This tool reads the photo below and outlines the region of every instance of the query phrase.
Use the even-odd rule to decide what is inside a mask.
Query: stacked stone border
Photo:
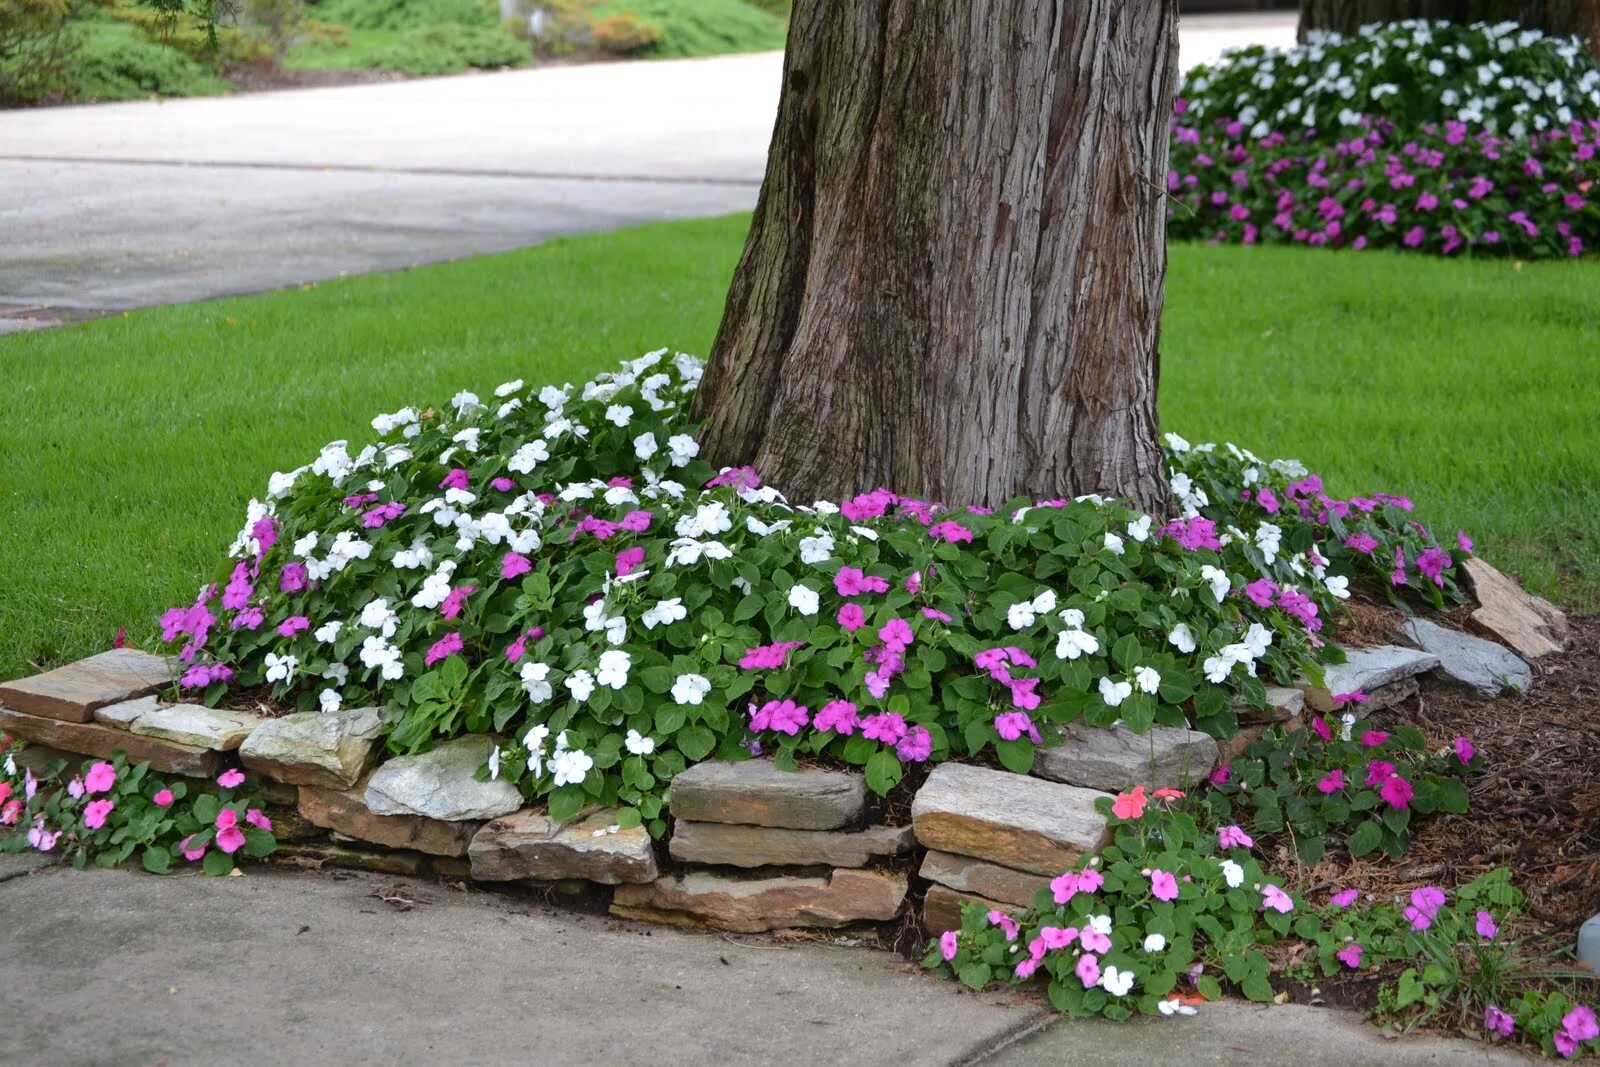
[[[621,827],[615,811],[595,805],[560,823],[505,781],[478,779],[492,746],[488,737],[461,737],[421,754],[380,760],[385,711],[377,707],[271,716],[160,700],[173,689],[174,669],[166,659],[133,649],[114,650],[0,686],[0,733],[28,742],[21,758],[38,766],[55,759],[106,758],[119,751],[163,774],[209,778],[238,763],[261,779],[284,857],[293,862],[545,888],[573,896],[608,892],[610,913],[622,918],[750,933],[799,927],[835,928],[900,920],[915,907],[926,935],[956,928],[964,902],[1015,914],[1027,908],[1050,879],[1105,844],[1108,826],[1095,801],[1132,786],[1188,788],[1274,725],[1302,729],[1306,708],[1327,712],[1335,694],[1363,690],[1369,710],[1400,705],[1426,685],[1454,686],[1487,698],[1532,686],[1530,660],[1563,649],[1568,633],[1561,613],[1476,558],[1465,564],[1479,603],[1468,622],[1482,637],[1416,618],[1405,621],[1390,644],[1349,650],[1348,662],[1328,669],[1323,686],[1271,687],[1267,709],[1240,709],[1240,734],[1224,744],[1190,729],[1070,728],[1062,744],[1039,751],[1029,776],[957,762],[935,767],[914,795],[909,820],[883,821],[857,771],[816,768],[782,771],[766,760],[701,762],[671,783],[671,835],[659,844],[641,827]]]

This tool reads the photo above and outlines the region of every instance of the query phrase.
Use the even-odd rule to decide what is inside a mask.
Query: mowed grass
[[[442,403],[463,386],[485,392],[503,380],[574,381],[655,346],[707,352],[748,219],[738,216],[558,241],[520,252],[259,296],[140,312],[0,341],[0,679],[105,649],[124,625],[132,641],[152,647],[158,612],[189,597],[210,576],[270,472],[306,463],[328,439],[365,440],[371,415],[412,403]],[[1413,495],[1421,519],[1446,532],[1467,528],[1487,557],[1569,608],[1593,611],[1600,601],[1600,469],[1594,424],[1600,413],[1600,261],[1515,266],[1316,250],[1178,247],[1171,252],[1161,383],[1163,425],[1194,440],[1235,440],[1266,457],[1295,456],[1325,475],[1335,493],[1387,490]]]

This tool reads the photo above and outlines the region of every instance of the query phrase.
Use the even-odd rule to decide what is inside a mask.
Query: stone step
[[[154,695],[149,695],[95,709],[92,716],[93,721],[106,725],[126,729],[137,719],[144,714],[155,711],[159,707],[158,698]]]
[[[25,714],[6,707],[0,707],[0,733],[85,756],[109,759],[115,751],[124,751],[130,763],[147,762],[156,772],[202,778],[213,778],[224,768],[225,760],[219,752],[132,733],[123,729],[94,722],[77,722]]]
[[[364,841],[390,848],[412,850],[432,855],[462,857],[467,855],[470,842],[482,824],[477,821],[444,821],[411,815],[381,815],[373,813],[366,804],[366,781],[351,789],[339,790],[307,785],[299,787],[299,815],[310,823]]]
[[[919,877],[962,893],[979,896],[1024,909],[1032,907],[1038,892],[1049,888],[1050,878],[946,852],[931,850],[925,856],[919,871]]]
[[[1026,909],[1009,903],[994,900],[974,894],[960,892],[935,883],[928,889],[923,902],[922,917],[925,936],[933,938],[949,930],[960,930],[962,923],[961,909],[963,904],[971,903],[981,908],[986,912],[997,910],[1016,918],[1022,915]]]
[[[820,865],[834,867],[865,867],[871,860],[908,853],[916,843],[910,826],[875,826],[856,833],[792,829],[678,820],[674,826],[669,848],[673,858],[681,862],[746,867]]]
[[[924,847],[989,861],[1031,873],[1054,877],[1074,865],[1083,854],[1097,851],[1108,838],[1106,817],[1095,810],[1094,802],[1110,794],[1002,771],[948,762],[935,768],[914,798],[912,810],[915,836]]]
[[[610,912],[621,918],[711,927],[736,932],[753,933],[793,927],[839,927],[858,922],[890,920],[898,915],[907,891],[907,879],[902,875],[863,869],[838,869],[826,878],[783,876],[747,880],[701,871],[661,879],[648,884],[618,886]]]
[[[125,648],[107,651],[45,673],[0,684],[0,704],[20,713],[78,723],[90,723],[96,709],[153,693],[174,683],[174,676],[165,659],[136,649]]]
[[[1305,695],[1302,689],[1276,686],[1265,686],[1267,706],[1263,708],[1254,708],[1238,699],[1234,705],[1238,722],[1246,724],[1257,724],[1263,722],[1286,722],[1302,713],[1305,702]]]
[[[1141,736],[1125,726],[1094,728],[1074,724],[1061,744],[1036,750],[1033,775],[1054,781],[1113,793],[1140,783],[1148,788],[1189,788],[1204,781],[1219,760],[1217,740],[1199,731],[1154,725]]]
[[[1565,615],[1547,600],[1526,593],[1516,582],[1481,559],[1471,558],[1464,562],[1465,583],[1481,605],[1469,617],[1475,626],[1508,645],[1525,659],[1535,659],[1564,650],[1568,642],[1569,628]]]
[[[247,769],[282,782],[346,790],[363,776],[376,755],[376,743],[384,724],[384,709],[368,707],[328,713],[304,712],[267,720],[250,734],[239,749],[241,761]]]
[[[509,814],[522,808],[524,800],[516,786],[505,780],[476,780],[476,773],[487,761],[493,742],[489,737],[469,736],[442,743],[428,752],[394,758],[378,767],[367,780],[365,803],[377,815],[414,815],[448,822],[488,820]]]
[[[832,830],[861,817],[865,803],[865,777],[855,772],[803,768],[793,771],[781,771],[771,761],[757,759],[745,761],[707,761],[691,766],[672,780],[670,810],[677,820],[753,825],[806,830]]]
[[[1438,657],[1441,662],[1434,674],[1484,697],[1493,698],[1508,689],[1526,692],[1532,685],[1532,670],[1525,661],[1500,644],[1444,627],[1425,619],[1411,618],[1402,623],[1401,634],[1420,649]]]
[[[562,825],[539,809],[525,809],[487,823],[472,839],[468,852],[473,879],[485,881],[529,880],[547,882],[573,878],[609,885],[652,882],[658,875],[653,843],[644,827],[616,828],[617,809],[598,808]]]
[[[193,704],[180,704],[148,710],[132,721],[128,728],[132,733],[196,747],[225,751],[237,750],[251,732],[267,721],[264,717],[239,710],[207,707]]]
[[[1415,692],[1415,677],[1439,666],[1439,657],[1418,650],[1394,645],[1380,646],[1347,650],[1347,663],[1326,666],[1324,685],[1305,688],[1307,701],[1314,710],[1327,712],[1333,709],[1333,695],[1360,690],[1367,694],[1370,700],[1359,708],[1358,713],[1395,704],[1406,689],[1403,683],[1411,682],[1408,695]],[[1401,688],[1384,693],[1380,690],[1400,682]]]

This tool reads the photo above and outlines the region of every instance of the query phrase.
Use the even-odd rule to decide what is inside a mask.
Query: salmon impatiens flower
[[[1143,785],[1137,785],[1132,790],[1117,795],[1112,807],[1112,813],[1116,818],[1127,821],[1135,820],[1143,816],[1148,801]]]

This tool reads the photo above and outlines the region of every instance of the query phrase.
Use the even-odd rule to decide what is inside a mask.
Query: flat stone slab
[[[959,892],[983,897],[1024,909],[1033,906],[1037,892],[1050,886],[1050,878],[946,852],[931,850],[925,855],[919,873],[920,877]]]
[[[961,906],[971,903],[987,911],[998,910],[1016,918],[1025,912],[1026,908],[974,894],[957,891],[936,883],[929,888],[923,900],[922,916],[924,932],[930,938],[949,930],[960,930],[962,923]]]
[[[240,746],[240,757],[245,767],[261,775],[286,783],[348,789],[364,775],[375,755],[375,744],[384,726],[384,712],[381,708],[369,707],[328,713],[318,712],[297,713],[263,722]]]
[[[264,717],[237,710],[206,707],[202,705],[181,704],[167,707],[158,707],[139,716],[128,728],[134,733],[201,748],[209,748],[219,751],[237,750],[250,733],[267,721]]]
[[[143,715],[157,710],[159,704],[156,696],[150,695],[95,709],[92,716],[94,722],[125,729],[131,727],[132,722]]]
[[[124,751],[130,763],[147,762],[156,772],[202,778],[214,778],[223,768],[223,756],[215,750],[185,745],[157,738],[138,735],[117,727],[92,722],[82,723],[25,714],[0,706],[0,732],[28,741],[81,755],[109,759],[115,751]]]
[[[1037,750],[1032,774],[1049,780],[1113,793],[1138,783],[1150,788],[1187,788],[1204,781],[1219,761],[1219,748],[1215,739],[1199,731],[1154,725],[1141,735],[1124,726],[1097,728],[1074,725],[1061,744]]]
[[[1098,850],[1108,838],[1106,818],[1094,809],[1094,802],[1108,794],[1013,773],[948,762],[934,769],[912,802],[913,826],[918,841],[925,847],[986,860],[1031,873],[1054,877],[1071,866],[1084,854]]]
[[[609,885],[652,882],[658,875],[653,843],[645,827],[616,828],[617,810],[602,807],[563,824],[554,821],[543,811],[529,808],[489,822],[473,837],[468,852],[473,879],[491,881],[580,879]]]
[[[1532,686],[1532,671],[1529,664],[1501,644],[1444,627],[1425,619],[1410,618],[1400,627],[1403,635],[1423,650],[1438,657],[1441,662],[1434,674],[1486,697],[1493,697],[1508,689],[1525,692]]]
[[[325,842],[293,842],[280,845],[273,855],[273,860],[318,869],[324,867],[365,871],[400,876],[417,876],[423,872],[426,862],[423,856],[413,851],[378,851]]]
[[[619,917],[649,921],[708,926],[731,931],[752,933],[794,927],[840,927],[856,922],[893,920],[904,902],[908,882],[903,875],[863,869],[839,869],[826,879],[785,876],[747,880],[701,871],[658,880],[649,884],[618,886],[610,912]]]
[[[512,783],[502,780],[477,781],[474,775],[486,762],[493,743],[488,737],[470,736],[446,742],[425,753],[397,757],[380,766],[367,781],[365,803],[375,815],[413,815],[445,821],[487,820],[506,815],[523,807],[523,796]]]
[[[1527,660],[1565,650],[1569,635],[1569,628],[1564,614],[1547,600],[1527,593],[1515,581],[1480,559],[1472,558],[1464,562],[1465,579],[1481,606],[1470,616],[1473,624],[1506,644]]]
[[[861,816],[865,802],[865,781],[860,773],[804,768],[794,771],[779,770],[771,761],[755,759],[746,761],[706,761],[690,767],[672,780],[670,810],[677,819],[810,830],[832,830]]]
[[[679,820],[675,823],[669,847],[672,857],[680,862],[744,867],[824,865],[834,867],[864,867],[874,859],[906,854],[916,845],[911,826],[875,826],[859,832],[815,831]]]
[[[174,676],[165,659],[136,649],[123,648],[107,651],[39,675],[0,684],[0,704],[22,713],[80,723],[91,723],[95,709],[147,695],[173,684]]]
[[[1440,662],[1438,657],[1430,653],[1394,645],[1347,650],[1347,663],[1326,666],[1324,683],[1321,687],[1308,686],[1305,690],[1307,702],[1317,711],[1333,710],[1333,695],[1360,690],[1371,697],[1381,687],[1420,675],[1438,667]],[[1373,707],[1370,700],[1366,708]]]
[[[469,844],[481,825],[478,821],[448,822],[411,815],[378,815],[369,810],[365,801],[366,787],[364,782],[353,789],[343,790],[307,785],[299,788],[298,814],[306,821],[355,839],[395,849],[404,849],[440,856],[462,857],[468,854]]]
[[[1241,723],[1278,722],[1287,721],[1302,713],[1305,702],[1305,693],[1300,689],[1275,686],[1266,686],[1267,707],[1255,708],[1241,701],[1235,703],[1237,718]]]

